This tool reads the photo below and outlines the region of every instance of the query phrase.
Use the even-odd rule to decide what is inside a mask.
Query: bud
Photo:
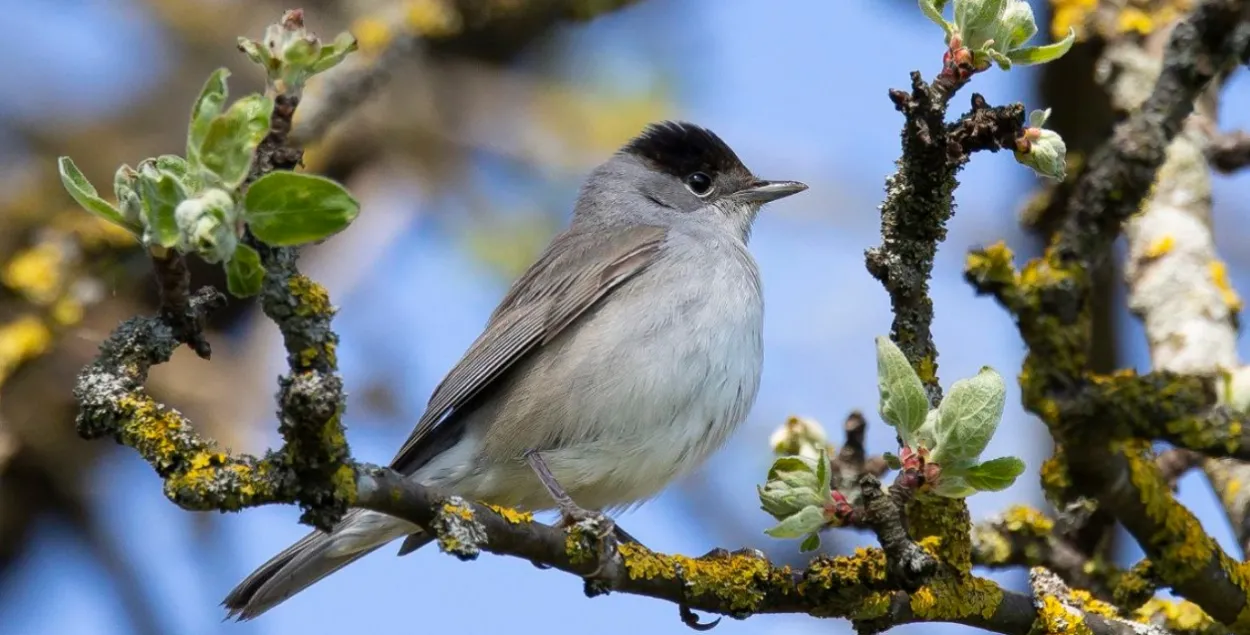
[[[123,164],[115,173],[114,184],[114,192],[120,210],[125,221],[135,227],[143,227],[143,211],[141,199],[136,190],[137,172],[127,164]]]
[[[268,26],[260,42],[240,37],[237,45],[252,61],[265,68],[270,88],[276,92],[292,95],[299,95],[305,82],[314,74],[327,70],[342,61],[347,54],[357,49],[357,42],[349,33],[342,34],[327,46],[319,38],[304,27],[302,10],[297,9],[286,12],[280,22]]]
[[[758,489],[761,505],[764,510],[778,520],[782,520],[797,513],[810,506],[823,507],[827,502],[821,494],[823,486],[818,470],[818,463],[814,460],[794,456],[778,459],[770,470],[766,484]]]
[[[1066,144],[1058,133],[1041,127],[1049,116],[1050,110],[1041,111],[1033,111],[1029,117],[1030,126],[1025,128],[1023,136],[1018,139],[1014,153],[1017,161],[1031,168],[1039,175],[1061,181],[1066,177]]]
[[[176,209],[175,215],[180,235],[181,247],[186,251],[193,251],[200,255],[206,262],[215,263],[226,261],[233,255],[238,243],[238,236],[235,224],[234,202],[229,193],[223,190],[214,188],[205,191],[200,196],[183,201]]]
[[[954,0],[954,22],[947,22],[940,9],[946,2],[936,3],[932,0],[919,0],[920,7],[927,17],[944,28],[948,46],[946,67],[954,69],[970,69],[975,72],[987,69],[993,61],[1006,71],[1014,65],[1042,64],[1061,57],[1069,50],[1075,39],[1075,32],[1070,30],[1068,36],[1056,43],[1040,46],[1024,46],[1039,31],[1031,6],[1027,0]]]
[[[769,442],[775,454],[785,456],[799,456],[814,460],[820,458],[820,453],[828,447],[826,434],[822,426],[817,422],[811,419],[796,416],[792,416],[770,436]]]

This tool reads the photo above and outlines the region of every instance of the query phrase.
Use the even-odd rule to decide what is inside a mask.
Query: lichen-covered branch
[[[404,519],[435,533],[443,550],[465,559],[476,558],[482,551],[522,558],[584,577],[596,573],[587,591],[596,594],[611,591],[640,595],[686,605],[692,609],[740,618],[763,613],[796,613],[852,619],[860,633],[876,633],[904,623],[944,621],[965,624],[1000,633],[1026,635],[1040,614],[1030,597],[1004,590],[990,580],[971,576],[950,576],[906,592],[891,579],[882,549],[859,549],[853,556],[819,557],[803,570],[774,566],[756,552],[716,553],[697,558],[656,553],[634,543],[617,545],[602,559],[593,533],[574,527],[571,533],[535,522],[529,515],[438,494],[407,480],[393,471],[377,468],[361,468],[356,505]],[[1117,616],[1113,607],[1097,604],[1075,612],[1073,619],[1098,634],[1134,634],[1134,627]],[[931,556],[939,554],[932,540],[923,543]]]
[[[924,383],[934,406],[942,399],[937,377],[937,352],[931,333],[933,310],[928,288],[938,244],[946,237],[946,223],[953,214],[953,193],[957,184],[954,177],[973,152],[1013,147],[1024,126],[1024,107],[1018,104],[992,109],[979,94],[973,94],[971,110],[952,125],[945,122],[947,103],[937,98],[918,72],[913,72],[911,92],[894,90],[889,94],[896,108],[906,116],[902,136],[902,153],[897,172],[887,179],[885,202],[881,205],[882,245],[866,252],[867,269],[884,285],[890,296],[894,316],[890,336],[911,362]]]
[[[1250,630],[1250,571],[1216,545],[1189,511],[1177,501],[1155,463],[1148,440],[1116,438],[1121,418],[1148,415],[1151,427],[1197,415],[1210,404],[1210,390],[1204,390],[1201,381],[1163,375],[1098,377],[1085,371],[1089,347],[1089,268],[1105,257],[1124,222],[1138,209],[1194,101],[1232,54],[1234,29],[1250,16],[1250,3],[1230,0],[1206,0],[1173,31],[1166,47],[1162,72],[1140,110],[1118,127],[1109,143],[1095,153],[1074,189],[1069,217],[1051,249],[1017,272],[1007,249],[1000,245],[971,253],[966,276],[981,292],[993,294],[1015,317],[1029,350],[1021,375],[1025,407],[1042,417],[1057,441],[1057,454],[1042,471],[1049,494],[1063,501],[1077,494],[1094,498],[1126,527],[1147,553],[1159,580],[1201,607],[1215,619],[1240,632]],[[1154,391],[1151,395],[1137,392],[1147,385]]]
[[[1206,155],[1211,167],[1223,173],[1231,173],[1250,166],[1250,134],[1243,130],[1215,137],[1207,147]]]

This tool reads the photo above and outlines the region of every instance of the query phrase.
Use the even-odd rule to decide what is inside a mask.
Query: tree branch
[[[1158,373],[1149,380],[1156,391],[1150,396],[1133,394],[1136,378],[1122,376],[1100,377],[1087,373],[1089,269],[1108,252],[1124,221],[1137,211],[1196,97],[1218,73],[1233,52],[1233,31],[1250,15],[1250,1],[1209,0],[1199,3],[1192,15],[1175,28],[1167,45],[1162,72],[1141,109],[1117,128],[1111,141],[1094,154],[1074,189],[1071,213],[1052,248],[1017,272],[1007,249],[1000,245],[972,252],[968,258],[967,278],[980,292],[994,294],[1015,317],[1029,350],[1021,376],[1025,406],[1045,420],[1057,442],[1057,454],[1043,470],[1043,479],[1052,495],[1069,500],[1075,493],[1093,497],[1128,529],[1150,557],[1160,580],[1234,630],[1245,630],[1250,619],[1250,571],[1216,545],[1189,511],[1176,501],[1155,463],[1148,441],[1115,439],[1116,417],[1132,413],[1142,414],[1147,400],[1152,421],[1171,421],[1198,412],[1209,404],[1198,380],[1177,379],[1171,382]]]

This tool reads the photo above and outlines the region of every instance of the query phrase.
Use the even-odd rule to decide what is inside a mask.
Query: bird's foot
[[[556,479],[539,453],[532,450],[526,454],[526,460],[548,493],[556,504],[561,516],[558,526],[567,531],[577,528],[587,531],[595,538],[598,554],[598,563],[595,569],[585,576],[588,581],[587,593],[591,593],[589,581],[598,579],[616,552],[615,547],[617,540],[622,537],[631,542],[637,542],[626,532],[618,528],[613,520],[601,512],[581,508],[568,494]]]

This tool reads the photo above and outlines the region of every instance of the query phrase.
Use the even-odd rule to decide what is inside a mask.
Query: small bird
[[[511,287],[476,340],[434,392],[415,429],[389,465],[416,482],[474,500],[530,510],[559,509],[565,523],[641,502],[702,463],[743,422],[758,393],[763,355],[761,282],[757,266],[746,245],[761,205],[808,189],[802,182],[759,180],[717,134],[688,122],[662,122],[651,125],[592,172],[580,192],[570,224]],[[256,617],[328,575],[393,540],[406,536],[399,555],[413,552],[433,539],[414,524],[372,511],[353,510],[329,533],[314,531],[261,566],[234,589],[223,602],[230,615],[244,621]]]

